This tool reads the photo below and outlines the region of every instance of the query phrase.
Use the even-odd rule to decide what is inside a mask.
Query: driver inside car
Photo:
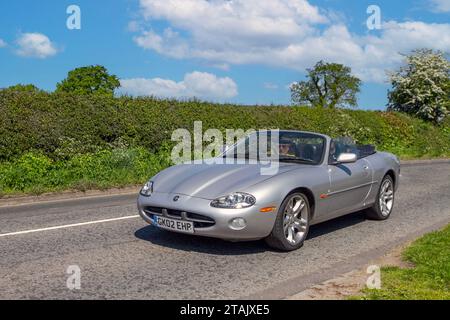
[[[281,139],[279,145],[279,155],[282,156],[296,156],[290,152],[293,146],[291,141],[285,139]]]

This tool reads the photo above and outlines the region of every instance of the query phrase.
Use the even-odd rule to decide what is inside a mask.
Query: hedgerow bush
[[[294,129],[320,132],[333,136],[351,136],[360,143],[373,143],[381,150],[391,151],[402,157],[448,156],[450,143],[449,120],[439,127],[400,113],[369,111],[280,106],[240,106],[225,104],[213,104],[194,100],[190,101],[162,100],[151,98],[112,97],[93,95],[79,95],[35,91],[23,92],[0,90],[0,161],[13,160],[29,152],[40,154],[56,161],[67,159],[85,154],[91,154],[120,147],[136,148],[141,147],[151,152],[157,152],[164,142],[170,141],[173,130],[180,128],[193,129],[194,121],[202,121],[204,130],[211,128],[224,130],[228,128],[255,129],[269,128]]]
[[[84,191],[90,189],[103,189],[113,187],[121,187],[141,183],[158,172],[170,165],[170,153],[164,149],[157,153],[152,153],[141,147],[136,148],[105,150],[92,154],[77,155],[67,160],[54,160],[45,155],[28,152],[13,161],[0,163],[0,195],[22,192],[29,193],[40,193],[68,189],[74,189]]]
[[[39,193],[73,188],[80,190],[109,188],[139,183],[170,165],[171,137],[173,130],[180,128],[193,129],[194,121],[203,121],[203,131],[209,128],[226,129],[293,129],[319,132],[333,136],[350,136],[360,143],[374,143],[378,149],[392,152],[403,158],[437,157],[450,156],[450,122],[448,118],[440,127],[400,113],[388,112],[280,106],[239,106],[227,104],[214,104],[193,100],[189,101],[161,100],[150,98],[113,97],[102,95],[76,95],[64,93],[49,93],[32,90],[24,91],[0,90],[0,195],[20,192]]]

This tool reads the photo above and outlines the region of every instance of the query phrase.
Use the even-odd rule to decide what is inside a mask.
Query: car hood
[[[256,164],[181,164],[166,169],[157,174],[152,180],[154,183],[154,192],[161,193],[165,193],[182,194],[207,199],[213,199],[234,192],[245,192],[246,188],[263,181],[270,179],[274,175],[262,175],[260,170],[263,166]],[[279,167],[277,175],[292,170],[298,169],[299,165],[284,163],[279,163]]]

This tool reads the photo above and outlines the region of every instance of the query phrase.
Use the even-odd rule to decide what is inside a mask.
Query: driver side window
[[[345,153],[353,153],[357,155],[358,159],[360,158],[359,151],[356,144],[351,138],[347,137],[344,137],[340,138],[332,139],[330,143],[329,162],[330,163],[335,163],[337,160],[340,154]]]

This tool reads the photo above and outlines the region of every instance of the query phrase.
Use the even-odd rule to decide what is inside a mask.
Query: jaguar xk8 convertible
[[[271,175],[261,174],[264,164],[257,161],[251,164],[248,149],[238,147],[242,144],[251,141],[250,135],[227,149],[220,157],[229,160],[245,160],[222,164],[182,164],[173,166],[162,171],[148,181],[141,190],[138,199],[138,212],[145,221],[160,228],[171,231],[234,241],[264,239],[273,248],[288,251],[300,248],[305,240],[311,225],[361,210],[371,219],[384,220],[389,217],[393,209],[395,193],[399,185],[400,163],[396,156],[385,152],[378,152],[371,145],[357,145],[346,139],[334,139],[322,134],[294,131],[278,131],[277,172]],[[259,135],[261,131],[253,133]]]

